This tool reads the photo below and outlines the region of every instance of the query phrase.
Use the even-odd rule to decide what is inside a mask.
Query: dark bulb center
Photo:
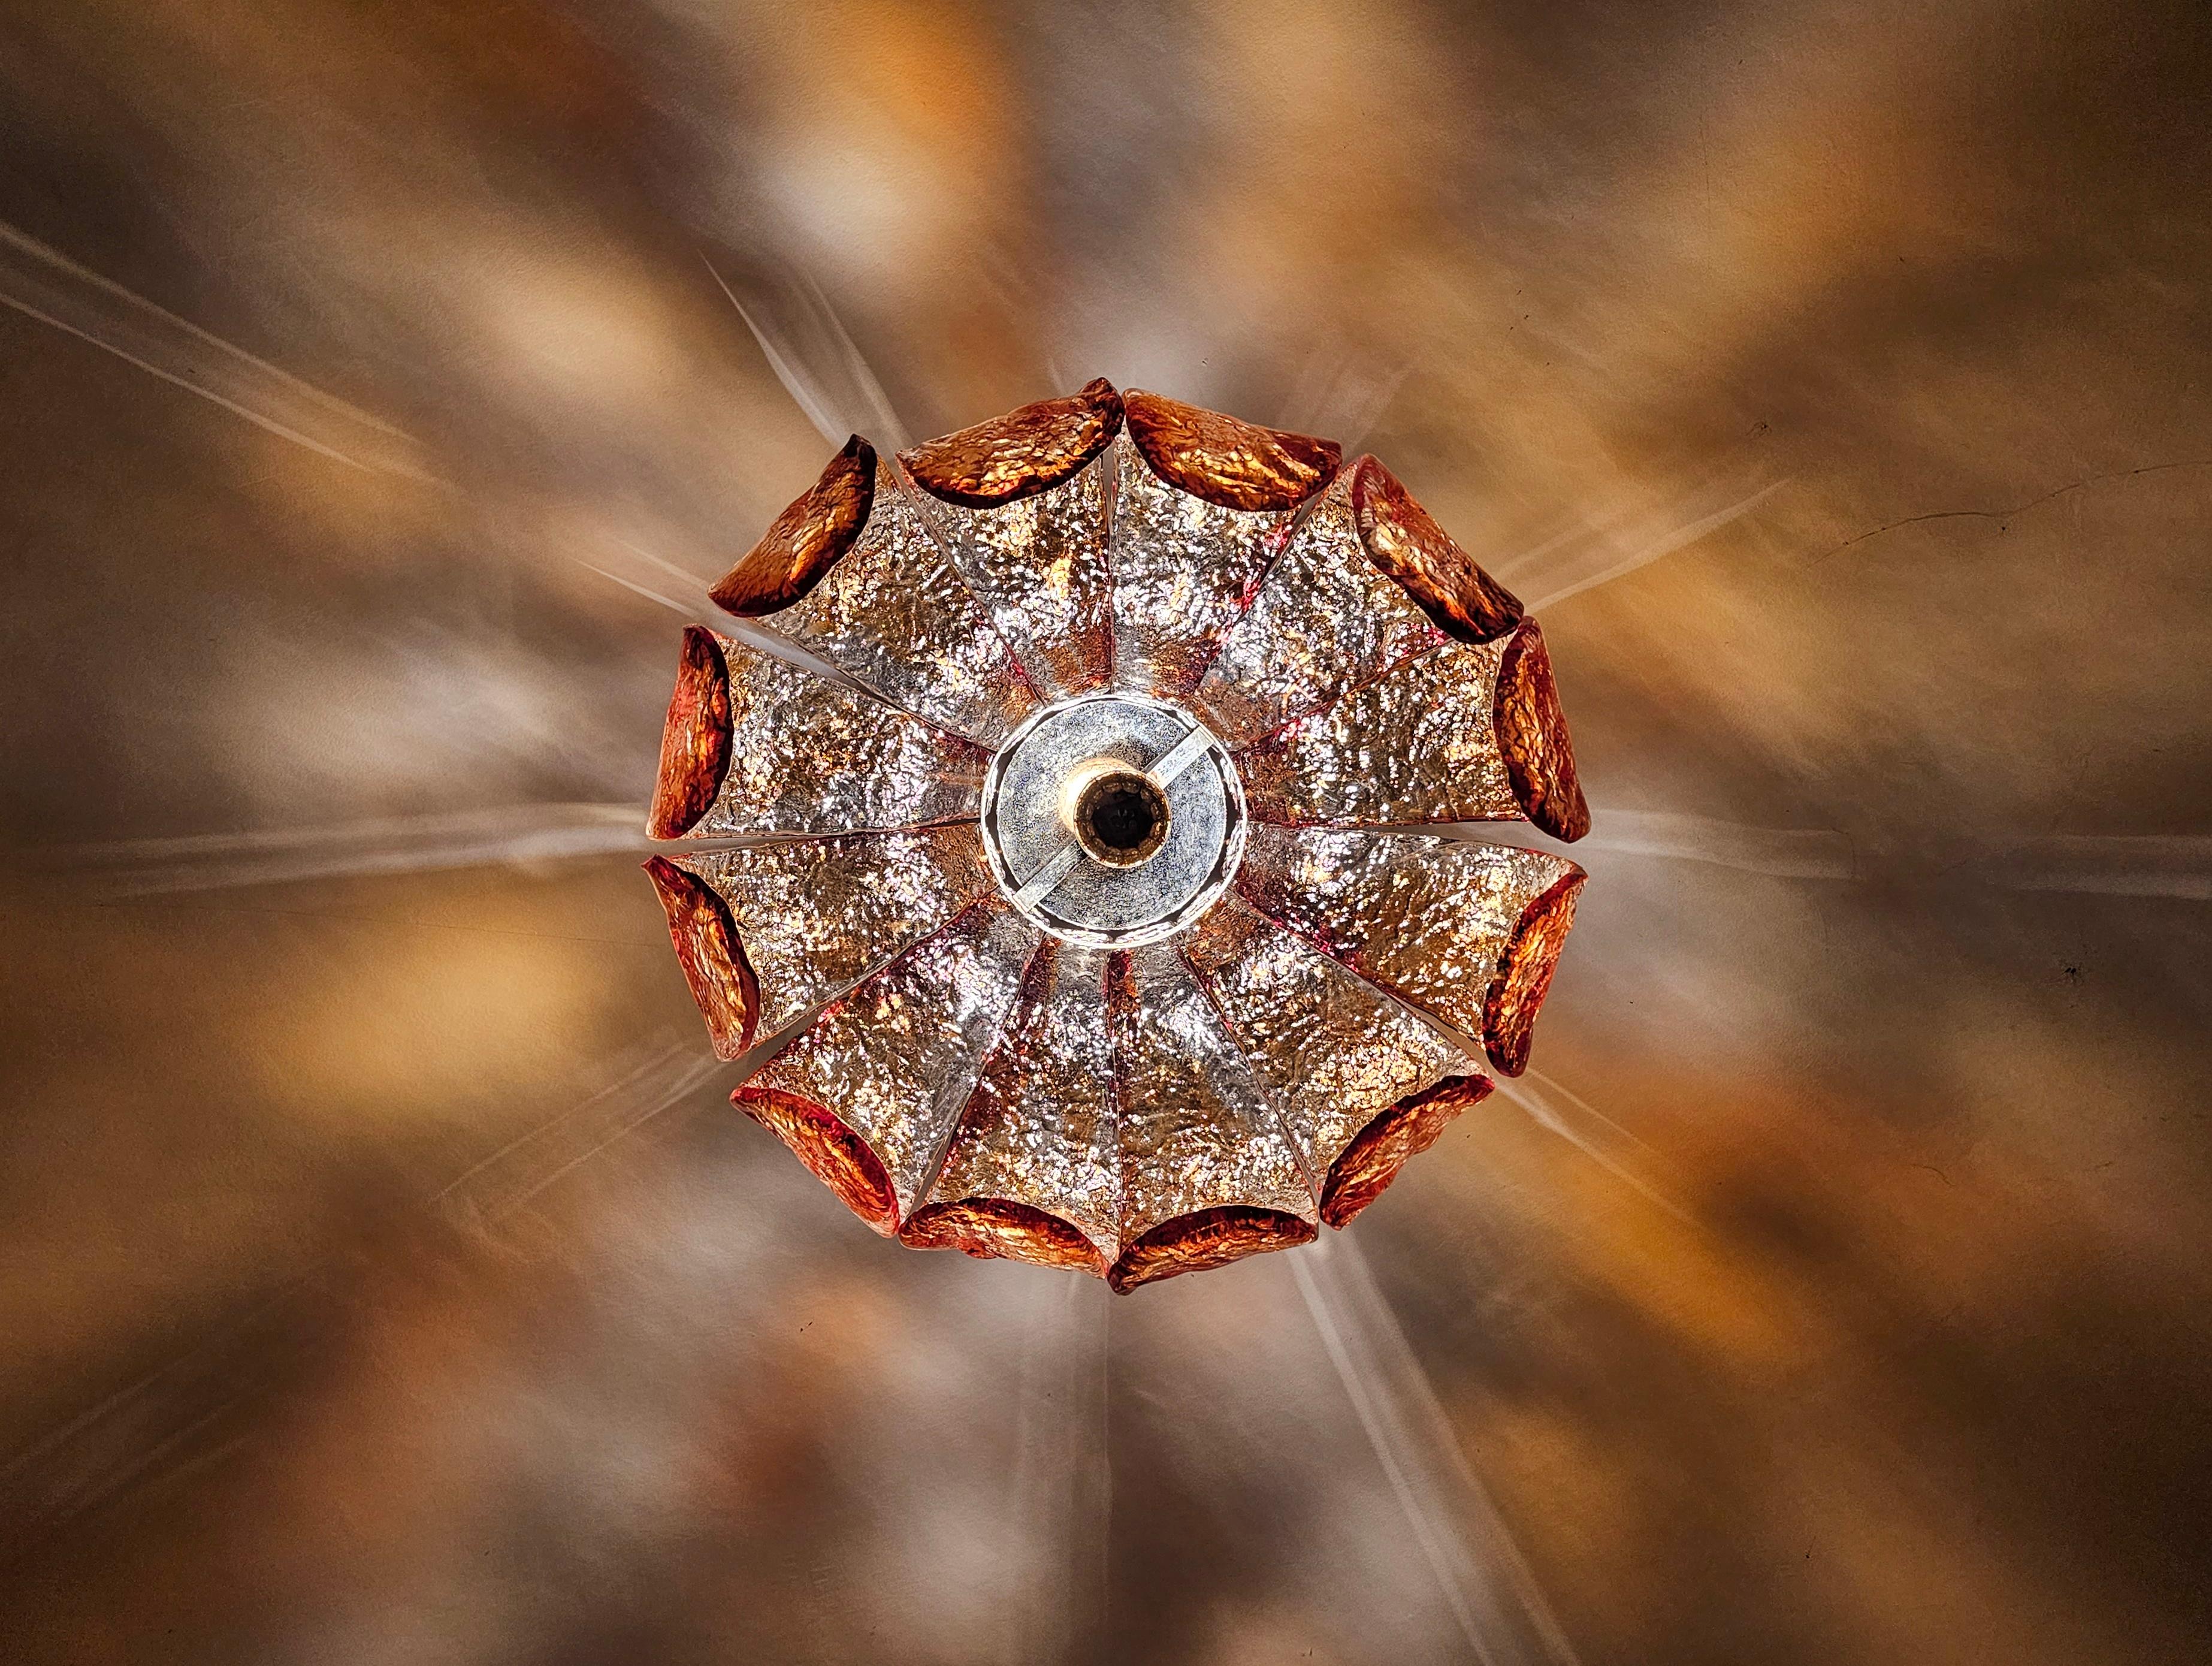
[[[1116,866],[1133,866],[1153,855],[1164,840],[1169,815],[1167,803],[1157,786],[1140,774],[1117,771],[1100,775],[1085,787],[1076,810],[1079,839],[1086,851],[1097,860]]]

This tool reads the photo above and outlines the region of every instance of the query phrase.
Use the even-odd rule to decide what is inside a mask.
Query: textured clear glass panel
[[[1337,962],[1294,938],[1233,897],[1224,899],[1181,942],[1181,951],[1212,994],[1314,1173],[1321,1174],[1374,1116],[1447,1076],[1481,1074],[1483,1065],[1454,1041]]]
[[[1175,1216],[1231,1205],[1277,1210],[1313,1220],[1316,1204],[1309,1178],[1250,1067],[1172,942],[1131,951],[1110,992],[1121,1110],[1119,1133],[1122,1182],[1121,1238],[1124,1243]]]
[[[678,857],[676,861],[710,885],[727,905],[759,991],[757,1035],[764,1038],[817,1004],[839,994],[923,936],[935,931],[992,887],[974,826],[957,824],[915,830],[811,840]]]
[[[988,745],[994,745],[1036,702],[1009,648],[888,467],[879,468],[871,516],[860,540],[806,598],[762,621],[901,708]]]
[[[1310,714],[1238,754],[1251,813],[1258,819],[1292,824],[1386,824],[1522,818],[1498,743],[1492,709],[1503,642],[1473,646],[1449,641],[1349,691],[1325,709]]]
[[[1011,502],[979,508],[957,505],[917,492],[916,498],[951,550],[955,562],[1040,693],[1051,699],[1103,685],[1113,669],[1111,584],[1106,554],[1109,497],[1115,450],[1111,447],[1061,484]]]
[[[969,742],[725,637],[717,637],[728,667],[732,740],[728,771],[712,808],[690,831],[700,837],[779,834],[818,835],[898,828],[976,816],[988,754]]]
[[[984,1064],[930,1201],[998,1197],[1044,1210],[1077,1225],[1110,1258],[1116,1250],[1121,1175],[1115,1136],[1114,1067],[1107,1017],[1108,952],[1063,944],[1047,938],[1024,974],[1019,1004]]]
[[[831,1111],[868,1141],[885,1166],[904,1217],[926,1193],[975,1080],[978,1063],[998,1034],[1040,933],[999,901],[978,902],[944,930],[923,941],[836,1001],[753,1079],[755,1085],[795,1094]]]
[[[1243,613],[1282,544],[1292,516],[1281,510],[1242,510],[1218,506],[1168,483],[1152,471],[1125,431],[1114,441],[1117,476],[1111,553],[1115,641],[1119,684],[1171,697],[1195,687],[1230,626]]]
[[[1241,618],[1225,633],[1220,650],[1192,696],[1194,707],[1216,731],[1236,742],[1259,737],[1445,638],[1404,592],[1369,562],[1361,544],[1350,499],[1349,470],[1314,502]]]
[[[1511,933],[1526,906],[1559,880],[1581,870],[1547,852],[1455,842],[1425,835],[1389,835],[1254,825],[1237,891],[1264,914],[1370,979],[1470,1037],[1483,1033],[1484,1001]]]

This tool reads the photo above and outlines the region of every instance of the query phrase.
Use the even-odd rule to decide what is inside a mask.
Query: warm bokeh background
[[[1,836],[11,849],[0,933],[0,1655],[21,1662],[1009,1662],[2180,1663],[2212,1654],[2212,24],[2179,4],[1187,0],[1180,4],[527,0],[11,0],[0,13]],[[717,275],[824,423],[928,435],[1101,374],[1373,449],[1544,618],[1596,810],[1589,887],[1525,1085],[1465,1120],[1328,1255],[1273,1257],[1113,1300],[1064,1274],[902,1252],[873,1239],[724,1097],[631,844],[675,657],[677,614],[635,593],[715,575],[829,454]]]

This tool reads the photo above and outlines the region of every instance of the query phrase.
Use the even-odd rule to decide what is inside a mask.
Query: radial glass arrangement
[[[1519,1074],[1585,875],[1551,852],[1407,829],[1519,819],[1571,842],[1589,820],[1538,624],[1369,456],[1344,467],[1338,447],[1098,381],[884,459],[856,436],[713,593],[776,653],[698,627],[686,632],[648,830],[691,847],[648,861],[686,976],[722,1057],[783,1042],[733,1095],[869,1225],[906,1243],[1088,1270],[1120,1289],[1304,1242],[1349,1221],[1500,1073]]]

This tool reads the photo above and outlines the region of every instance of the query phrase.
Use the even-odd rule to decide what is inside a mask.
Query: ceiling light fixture
[[[724,842],[648,861],[686,976],[723,1057],[794,1032],[733,1095],[874,1229],[907,1243],[1089,1270],[1119,1289],[1310,1240],[1348,1221],[1501,1073],[1519,1074],[1585,875],[1559,854],[1397,829],[1520,818],[1571,842],[1589,823],[1540,629],[1372,456],[1342,468],[1338,447],[1098,381],[884,459],[855,436],[714,592],[717,603],[840,674],[836,681],[705,629],[687,629],[649,822],[654,837]]]

